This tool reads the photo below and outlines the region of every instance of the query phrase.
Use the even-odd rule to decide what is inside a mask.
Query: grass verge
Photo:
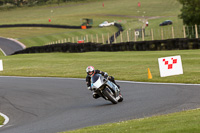
[[[200,132],[200,120],[199,122],[200,116],[200,109],[196,109],[196,110],[185,111],[177,113],[175,113],[159,116],[155,116],[147,118],[138,119],[126,121],[116,122],[118,123],[112,123],[96,126],[91,127],[87,127],[82,129],[72,131],[64,132],[61,133],[65,133],[113,133],[161,133],[196,133]]]
[[[141,51],[113,52],[97,52],[75,53],[56,53],[34,54],[25,54],[10,56],[2,56],[4,68],[4,71],[0,72],[0,75],[19,76],[26,76],[49,77],[64,77],[85,78],[86,74],[85,69],[88,65],[92,65],[96,68],[107,72],[112,75],[118,80],[124,80],[139,81],[152,82],[191,83],[195,84],[200,83],[200,72],[199,68],[200,60],[200,50],[180,50],[178,51]],[[158,58],[163,57],[172,56],[176,55],[181,55],[183,67],[184,74],[182,75],[166,77],[161,78],[160,76],[158,62]],[[153,79],[149,80],[147,77],[147,71],[148,67],[152,73]]]

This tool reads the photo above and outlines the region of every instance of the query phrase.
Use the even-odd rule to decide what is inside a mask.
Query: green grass
[[[98,28],[98,32],[96,32],[97,28],[88,29],[84,30],[63,29],[53,28],[39,28],[41,27],[35,28],[30,27],[18,28],[6,28],[0,29],[0,33],[4,34],[5,37],[9,37],[14,38],[26,45],[28,47],[35,46],[39,46],[47,44],[50,42],[55,42],[59,40],[70,39],[72,42],[72,37],[74,37],[75,44],[77,41],[77,36],[79,40],[80,39],[84,37],[82,36],[88,35],[89,37],[92,35],[95,37],[97,33],[99,37],[100,38],[103,32],[105,34],[110,33],[110,34],[115,32],[112,31],[117,31],[117,28],[113,26],[112,27],[104,28]]]
[[[102,33],[111,35],[118,30],[114,27],[102,28],[96,28],[99,24],[106,20],[119,22],[120,20],[123,25],[125,30],[132,29],[140,28],[145,24],[141,21],[145,19],[144,18],[149,20],[149,26],[146,30],[153,28],[154,29],[159,29],[159,23],[167,19],[173,20],[175,26],[182,26],[182,21],[177,17],[180,12],[181,5],[177,1],[171,0],[167,1],[163,0],[157,0],[151,1],[141,0],[141,7],[137,7],[137,1],[129,0],[124,0],[123,3],[119,0],[108,0],[106,1],[101,0],[97,1],[95,0],[85,3],[70,3],[58,5],[49,5],[36,7],[26,8],[20,8],[12,10],[4,11],[0,11],[0,24],[18,24],[29,23],[43,24],[53,24],[76,25],[76,26],[81,25],[81,18],[92,18],[94,22],[94,29],[80,30],[61,29],[47,28],[0,28],[0,35],[4,37],[16,38],[23,43],[28,47],[33,46],[38,46],[46,44],[49,42],[55,41],[67,38],[70,38],[78,36],[79,38],[87,34],[96,36],[97,33],[101,37]],[[52,21],[51,23],[47,22],[50,17]],[[105,7],[102,7],[102,3],[104,3]],[[125,16],[117,16],[119,15],[127,15]],[[159,17],[157,18],[151,18],[153,17]]]
[[[0,125],[4,125],[3,124],[5,120],[0,114]]]
[[[4,56],[3,52],[0,50],[0,56]]]
[[[57,53],[35,54],[23,54],[19,55],[7,56],[2,57],[4,66],[4,71],[0,73],[0,75],[24,76],[61,77],[70,77],[85,78],[86,74],[85,69],[88,65],[92,65],[96,68],[107,72],[115,77],[119,80],[143,81],[148,82],[166,82],[189,83],[200,83],[200,72],[199,68],[200,60],[200,50],[181,50],[177,51],[145,51],[109,52],[97,52],[75,53]],[[162,57],[171,56],[175,55],[181,55],[184,73],[183,75],[174,76],[161,78],[160,76],[158,62],[158,58]],[[152,72],[153,79],[149,80],[147,77],[147,68],[150,68],[151,74]]]
[[[50,5],[38,7],[28,8],[21,8],[13,10],[7,11],[1,11],[1,15],[0,17],[1,21],[0,24],[5,24],[28,23],[48,23],[48,19],[52,17],[52,23],[57,24],[61,24],[80,25],[80,19],[85,17],[89,17],[94,18],[94,25],[98,25],[101,21],[105,19],[114,20],[117,18],[126,18],[127,20],[127,17],[115,17],[103,16],[108,14],[119,15],[143,16],[144,14],[144,17],[159,16],[166,17],[172,16],[176,17],[179,12],[181,6],[177,1],[171,0],[167,1],[161,0],[157,0],[149,1],[141,0],[141,7],[137,7],[137,1],[128,0],[124,0],[123,3],[119,0],[115,0],[113,4],[113,0],[109,0],[105,1],[101,0],[98,1],[94,0],[94,1],[82,4],[80,3],[72,3],[69,5],[65,4],[61,5]],[[102,7],[102,3],[104,3],[105,7]]]
[[[199,69],[200,59],[200,54],[199,50],[183,50],[181,51],[169,51],[121,52],[100,52],[78,53],[58,53],[36,54],[5,56],[4,57],[0,50],[0,58],[3,59],[4,71],[0,73],[1,76],[31,76],[54,77],[65,77],[86,78],[85,69],[88,65],[92,65],[99,69],[107,72],[112,75],[118,80],[126,80],[152,82],[166,82],[189,83],[200,83],[200,73]],[[140,0],[141,4],[141,8],[136,6],[138,1],[128,0],[123,1],[119,0],[109,0],[105,1],[101,0],[94,0],[83,4],[79,3],[70,3],[58,5],[49,5],[37,7],[25,8],[21,8],[10,10],[0,12],[0,24],[21,24],[25,23],[46,24],[50,24],[81,25],[81,18],[92,18],[94,21],[94,28],[85,30],[58,29],[52,28],[0,28],[0,35],[4,37],[14,38],[24,43],[27,47],[44,45],[49,42],[55,41],[66,38],[70,38],[78,36],[91,35],[91,34],[100,36],[104,33],[109,33],[110,35],[118,30],[115,27],[99,28],[96,27],[105,20],[121,22],[125,30],[140,28],[144,25],[143,20],[148,18],[149,26],[145,30],[155,29],[155,32],[160,31],[159,23],[165,20],[172,20],[175,28],[183,26],[182,21],[177,17],[180,12],[181,5],[175,0],[153,0],[149,1],[145,0]],[[199,132],[199,110],[172,114],[159,117],[147,118],[136,120],[88,128],[74,132],[131,132],[182,132]],[[159,57],[172,56],[175,55],[181,55],[182,59],[184,74],[182,75],[161,78],[159,75],[158,62],[157,60]],[[152,80],[147,79],[147,68],[150,68],[153,78]],[[49,18],[53,19],[51,23],[47,22]],[[0,125],[3,121],[0,117]],[[103,8],[102,6],[103,1],[105,6]],[[117,16],[119,15],[128,15],[126,16]],[[167,29],[172,27],[163,27]],[[175,33],[179,35],[183,33]]]
[[[126,121],[116,122],[118,123],[112,123],[96,126],[91,127],[87,127],[82,129],[72,131],[64,132],[63,133],[112,133],[161,133],[199,133],[200,131],[200,120],[199,122],[200,116],[200,108],[196,110],[184,111],[182,112],[170,114],[159,116],[155,116],[148,118],[144,118]]]

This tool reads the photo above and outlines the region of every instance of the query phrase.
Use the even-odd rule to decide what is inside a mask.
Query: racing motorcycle
[[[106,100],[108,100],[112,102],[113,104],[117,104],[118,102],[122,102],[123,100],[123,98],[118,87],[114,83],[107,79],[107,77],[105,77],[100,74],[94,74],[91,78],[91,88],[100,96]]]

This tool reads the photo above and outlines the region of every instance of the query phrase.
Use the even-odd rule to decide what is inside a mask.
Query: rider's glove
[[[104,76],[108,76],[108,73],[106,72],[104,72]]]
[[[104,74],[104,76],[107,80],[108,79],[108,75],[106,71]]]
[[[91,90],[92,92],[92,89],[89,85],[88,90]]]

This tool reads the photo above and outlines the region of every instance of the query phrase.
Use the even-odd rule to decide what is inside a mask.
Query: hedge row
[[[57,44],[41,46],[30,47],[23,50],[17,51],[14,53],[13,54],[31,53],[41,53],[58,52],[85,52],[94,51],[98,51],[98,49],[101,45],[102,44],[92,43],[83,43],[79,44],[75,43],[61,43],[63,44],[59,43],[61,44]]]
[[[41,46],[27,48],[23,50],[18,51],[12,54],[34,53],[40,53],[59,52],[81,52],[100,51],[146,51],[165,50],[176,50],[195,49],[200,49],[200,40],[198,39],[190,39],[182,38],[178,38],[176,39],[159,40],[151,41],[132,42],[128,42],[113,44],[105,44],[105,45],[98,43],[79,43],[81,44],[75,43],[69,43],[57,44]]]

